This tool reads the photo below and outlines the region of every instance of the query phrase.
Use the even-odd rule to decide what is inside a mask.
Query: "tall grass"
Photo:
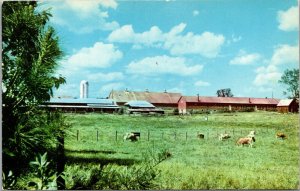
[[[75,165],[85,165],[114,164],[118,166],[132,166],[142,161],[149,150],[168,150],[173,156],[155,167],[160,173],[155,180],[159,189],[282,189],[296,189],[299,183],[298,161],[299,153],[299,135],[298,114],[281,114],[273,112],[248,112],[250,113],[212,114],[208,116],[208,121],[204,120],[204,115],[154,117],[100,114],[67,114],[68,121],[73,125],[67,132],[65,140],[65,152],[68,159],[68,169]],[[246,136],[251,129],[257,132],[255,145],[251,148],[236,146],[235,142],[240,137]],[[123,134],[133,131],[141,131],[141,138],[138,142],[123,141]],[[231,139],[224,141],[219,141],[217,137],[219,133],[227,132],[233,135]],[[285,140],[276,139],[275,134],[280,131],[289,137]],[[199,140],[196,136],[198,132],[204,133],[204,140]],[[77,141],[77,130],[80,132]]]

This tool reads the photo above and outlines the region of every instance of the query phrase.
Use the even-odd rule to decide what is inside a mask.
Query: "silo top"
[[[79,83],[82,84],[88,84],[88,81],[84,80],[83,80]]]

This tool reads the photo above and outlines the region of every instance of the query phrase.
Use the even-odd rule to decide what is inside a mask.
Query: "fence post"
[[[79,139],[79,130],[77,130],[77,142]]]
[[[150,131],[148,129],[148,140],[149,142]]]
[[[57,139],[57,153],[56,166],[57,174],[61,174],[65,171],[64,170],[66,160],[64,152],[64,140],[65,134],[62,130],[62,133],[60,137],[58,134]],[[58,176],[56,180],[58,190],[59,189],[64,190],[65,188],[65,180],[61,177],[63,176]]]
[[[186,131],[186,142],[187,140],[188,135]]]
[[[117,142],[117,136],[118,132],[116,131],[115,139]]]
[[[164,136],[164,132],[162,132],[162,140]]]
[[[97,143],[98,141],[98,136],[99,134],[97,129],[97,131]]]
[[[176,131],[174,134],[174,138],[176,141]]]

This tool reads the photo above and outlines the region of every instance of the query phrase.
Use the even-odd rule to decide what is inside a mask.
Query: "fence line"
[[[244,137],[251,131],[249,130],[240,130],[236,131],[235,129],[229,130],[228,129],[224,131],[218,131],[220,130],[214,131],[212,132],[208,130],[200,131],[180,131],[168,132],[161,130],[157,131],[153,130],[141,131],[141,135],[138,139],[146,141],[155,140],[160,140],[164,139],[171,140],[180,140],[180,141],[184,140],[186,141],[191,140],[195,140],[200,139],[196,136],[200,134],[201,134],[205,135],[204,140],[219,138],[220,133],[228,133],[233,137]],[[96,140],[97,142],[102,139],[102,141],[106,137],[111,137],[112,134],[107,133],[109,132],[104,132],[98,129],[94,131],[84,131],[76,130],[76,132],[75,136],[77,141],[86,140],[84,139]],[[128,132],[131,132],[129,131],[126,132],[117,130],[116,129],[114,139],[115,137],[115,141],[122,140],[123,140],[123,136]],[[268,133],[270,132],[267,128],[261,130],[257,132],[256,130],[256,133]],[[94,137],[97,139],[90,139],[90,137]],[[120,140],[120,136],[122,137]],[[89,136],[92,135],[94,136]],[[148,138],[143,138],[146,137]]]

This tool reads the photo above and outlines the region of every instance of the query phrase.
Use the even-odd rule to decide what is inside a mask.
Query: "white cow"
[[[220,134],[219,137],[220,142],[222,140],[229,139],[231,136],[229,134],[225,133],[226,134]]]
[[[246,136],[250,138],[255,137],[256,132],[254,131],[250,131],[248,135]]]
[[[133,141],[137,141],[138,140],[137,136],[133,133],[126,133],[123,139],[126,140],[131,140],[133,143]]]

